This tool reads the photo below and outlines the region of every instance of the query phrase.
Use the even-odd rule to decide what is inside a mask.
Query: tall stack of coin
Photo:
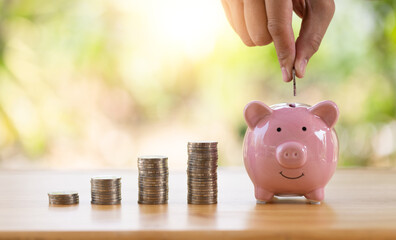
[[[54,205],[67,205],[78,204],[79,202],[79,196],[77,192],[71,191],[64,191],[60,192],[52,192],[48,193],[49,199],[49,204]]]
[[[115,176],[99,176],[91,178],[91,204],[108,205],[121,204],[121,177]]]
[[[166,204],[168,200],[168,158],[165,156],[151,155],[153,156],[142,156],[138,158],[139,184],[139,191],[138,204]]]
[[[188,204],[217,204],[217,165],[218,157],[217,146],[217,142],[188,142],[187,149],[188,147],[188,166],[187,170],[188,180]]]

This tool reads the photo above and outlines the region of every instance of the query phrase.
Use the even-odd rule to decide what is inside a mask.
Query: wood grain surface
[[[187,191],[186,174],[182,172],[171,172],[169,182],[170,191],[168,205],[137,205],[137,174],[135,170],[83,171],[0,171],[0,239],[148,239],[219,239],[219,237],[230,239],[390,239],[396,239],[396,171],[368,169],[338,169],[326,189],[325,201],[320,205],[310,205],[302,198],[281,198],[270,204],[257,205],[253,193],[253,187],[244,169],[240,168],[230,169],[219,169],[219,201],[217,205],[188,205],[186,201]],[[90,204],[90,177],[103,174],[122,175],[122,204],[117,206],[99,206]],[[59,207],[49,206],[47,192],[56,190],[78,190],[80,197],[80,204],[73,206],[65,206]]]

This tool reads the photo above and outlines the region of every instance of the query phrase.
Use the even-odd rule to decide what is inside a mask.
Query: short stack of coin
[[[168,169],[168,158],[165,156],[151,155],[153,156],[142,156],[138,158],[139,184],[139,189],[138,204],[167,204],[168,200],[168,178],[169,174]]]
[[[67,205],[78,204],[79,202],[79,196],[77,192],[71,191],[64,191],[60,192],[52,192],[48,193],[49,199],[49,204],[54,205]]]
[[[98,176],[91,178],[91,203],[101,205],[113,205],[121,203],[121,177],[115,176]]]
[[[217,142],[188,142],[187,149],[188,147],[188,166],[187,170],[188,182],[188,204],[217,204],[217,165],[218,157],[217,146]]]

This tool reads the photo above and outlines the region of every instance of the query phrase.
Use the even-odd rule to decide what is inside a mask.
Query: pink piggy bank
[[[334,173],[338,158],[338,141],[336,133],[333,128],[338,119],[339,113],[337,105],[331,101],[323,101],[312,107],[302,104],[278,104],[270,107],[259,101],[252,101],[244,108],[244,117],[248,126],[245,136],[243,150],[245,167],[255,187],[255,197],[260,204],[270,201],[274,196],[304,196],[312,203],[320,203],[324,198],[324,188]]]

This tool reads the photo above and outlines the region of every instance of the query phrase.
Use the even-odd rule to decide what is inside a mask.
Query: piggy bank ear
[[[244,113],[244,117],[247,124],[249,128],[253,130],[261,119],[262,119],[266,116],[271,114],[272,113],[272,109],[263,103],[259,101],[253,101],[249,103],[245,106]]]
[[[339,113],[338,107],[337,106],[334,102],[330,101],[323,101],[319,103],[310,108],[309,111],[315,115],[321,118],[329,128],[333,128],[338,119]]]

